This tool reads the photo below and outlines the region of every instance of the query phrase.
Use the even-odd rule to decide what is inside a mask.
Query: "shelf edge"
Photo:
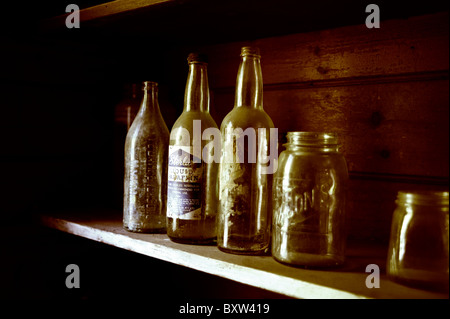
[[[80,15],[80,23],[105,18],[143,8],[154,6],[165,3],[175,2],[178,0],[117,0],[82,9],[79,11]],[[71,13],[66,13],[54,17],[43,20],[40,24],[40,27],[42,31],[56,30],[65,26],[66,17]]]
[[[47,216],[41,216],[40,221],[44,226],[89,239],[138,253],[161,260],[190,268],[238,282],[295,298],[306,299],[368,299],[368,297],[287,277],[256,269],[187,252],[147,241],[134,238],[128,236],[66,220]]]

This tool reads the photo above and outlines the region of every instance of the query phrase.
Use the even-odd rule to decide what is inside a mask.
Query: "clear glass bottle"
[[[393,214],[391,233],[387,262],[387,276],[395,281],[409,286],[445,292],[449,292],[449,193],[433,191],[410,192],[400,191],[397,196],[397,206]]]
[[[215,225],[217,198],[216,188],[217,174],[217,162],[205,162],[202,153],[206,145],[214,139],[203,136],[204,131],[209,128],[217,129],[217,125],[209,113],[209,106],[210,100],[206,57],[192,52],[188,57],[189,71],[186,86],[183,112],[174,124],[170,134],[168,181],[167,234],[172,241],[193,244],[208,244],[214,242],[216,236]]]
[[[125,143],[124,201],[123,214],[123,225],[126,230],[134,232],[166,232],[167,166],[169,136],[169,131],[160,112],[158,100],[158,86],[156,82],[145,81],[143,85],[143,99],[139,110],[128,132]]]
[[[286,148],[280,155],[278,168],[274,180],[273,202],[274,208],[273,223],[272,254],[277,261],[291,265],[315,267],[328,267],[344,264],[346,243],[345,224],[346,198],[348,174],[345,158],[338,150],[337,134],[329,133],[301,132],[288,132]]]
[[[241,51],[241,60],[237,77],[234,109],[226,115],[221,125],[222,145],[222,155],[219,167],[219,213],[217,225],[217,243],[220,250],[231,253],[242,254],[262,254],[269,251],[271,219],[271,202],[272,172],[265,171],[270,164],[267,160],[271,153],[277,155],[277,136],[274,144],[270,143],[269,130],[274,128],[273,122],[263,108],[263,82],[260,61],[259,48],[243,47]]]

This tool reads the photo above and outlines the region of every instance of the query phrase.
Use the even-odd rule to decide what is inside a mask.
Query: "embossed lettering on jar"
[[[345,158],[338,150],[337,134],[331,133],[299,132],[289,132],[287,135],[288,143],[284,145],[286,149],[280,154],[278,170],[274,178],[273,199],[274,208],[272,254],[275,259],[280,262],[298,266],[321,267],[337,266],[343,264],[345,259],[345,217],[348,174]]]

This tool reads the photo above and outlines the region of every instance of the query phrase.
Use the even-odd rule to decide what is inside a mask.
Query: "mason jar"
[[[346,237],[345,226],[346,198],[348,178],[347,165],[344,156],[339,152],[337,135],[333,133],[311,132],[288,132],[284,151],[280,154],[277,173],[274,178],[273,193],[273,206],[272,255],[277,261],[295,266],[316,267],[329,267],[341,265],[345,260]]]
[[[427,289],[448,291],[449,287],[449,192],[426,191],[414,192],[401,191],[397,193],[396,208],[393,215],[387,262],[387,273],[389,278],[402,284]]]

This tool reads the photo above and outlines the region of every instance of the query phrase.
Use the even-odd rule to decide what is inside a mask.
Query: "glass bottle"
[[[346,242],[345,225],[346,198],[348,174],[345,158],[338,150],[337,134],[331,133],[299,132],[288,132],[286,148],[279,156],[279,166],[274,179],[273,203],[274,207],[273,224],[272,255],[279,262],[300,266],[321,267],[337,266],[344,263]]]
[[[123,214],[123,225],[126,230],[134,232],[165,232],[166,228],[167,172],[167,152],[169,140],[169,131],[160,112],[158,100],[158,86],[156,82],[145,81],[143,85],[143,96],[140,108],[128,132],[125,143],[124,201]]]
[[[387,274],[389,278],[397,282],[410,286],[427,289],[448,292],[449,288],[449,193],[433,191],[410,192],[400,191],[397,196],[396,208],[393,214],[390,242],[388,250],[387,267]]]
[[[179,243],[202,244],[212,243],[216,239],[215,224],[217,197],[216,191],[217,171],[217,162],[205,160],[203,150],[208,149],[207,144],[212,141],[211,136],[205,136],[204,131],[211,128],[218,130],[215,122],[209,112],[209,106],[210,100],[206,57],[192,52],[188,57],[189,72],[186,85],[183,112],[173,125],[170,136],[168,178],[167,234],[171,240]],[[210,152],[215,151],[211,147]]]
[[[238,70],[234,108],[226,116],[221,124],[222,146],[222,155],[219,167],[219,213],[217,225],[217,243],[220,250],[231,253],[242,254],[262,254],[268,251],[270,242],[271,212],[271,198],[272,176],[274,163],[270,160],[272,153],[277,155],[277,134],[273,140],[274,124],[263,108],[263,85],[259,49],[251,47],[242,47],[241,52],[241,62]]]

